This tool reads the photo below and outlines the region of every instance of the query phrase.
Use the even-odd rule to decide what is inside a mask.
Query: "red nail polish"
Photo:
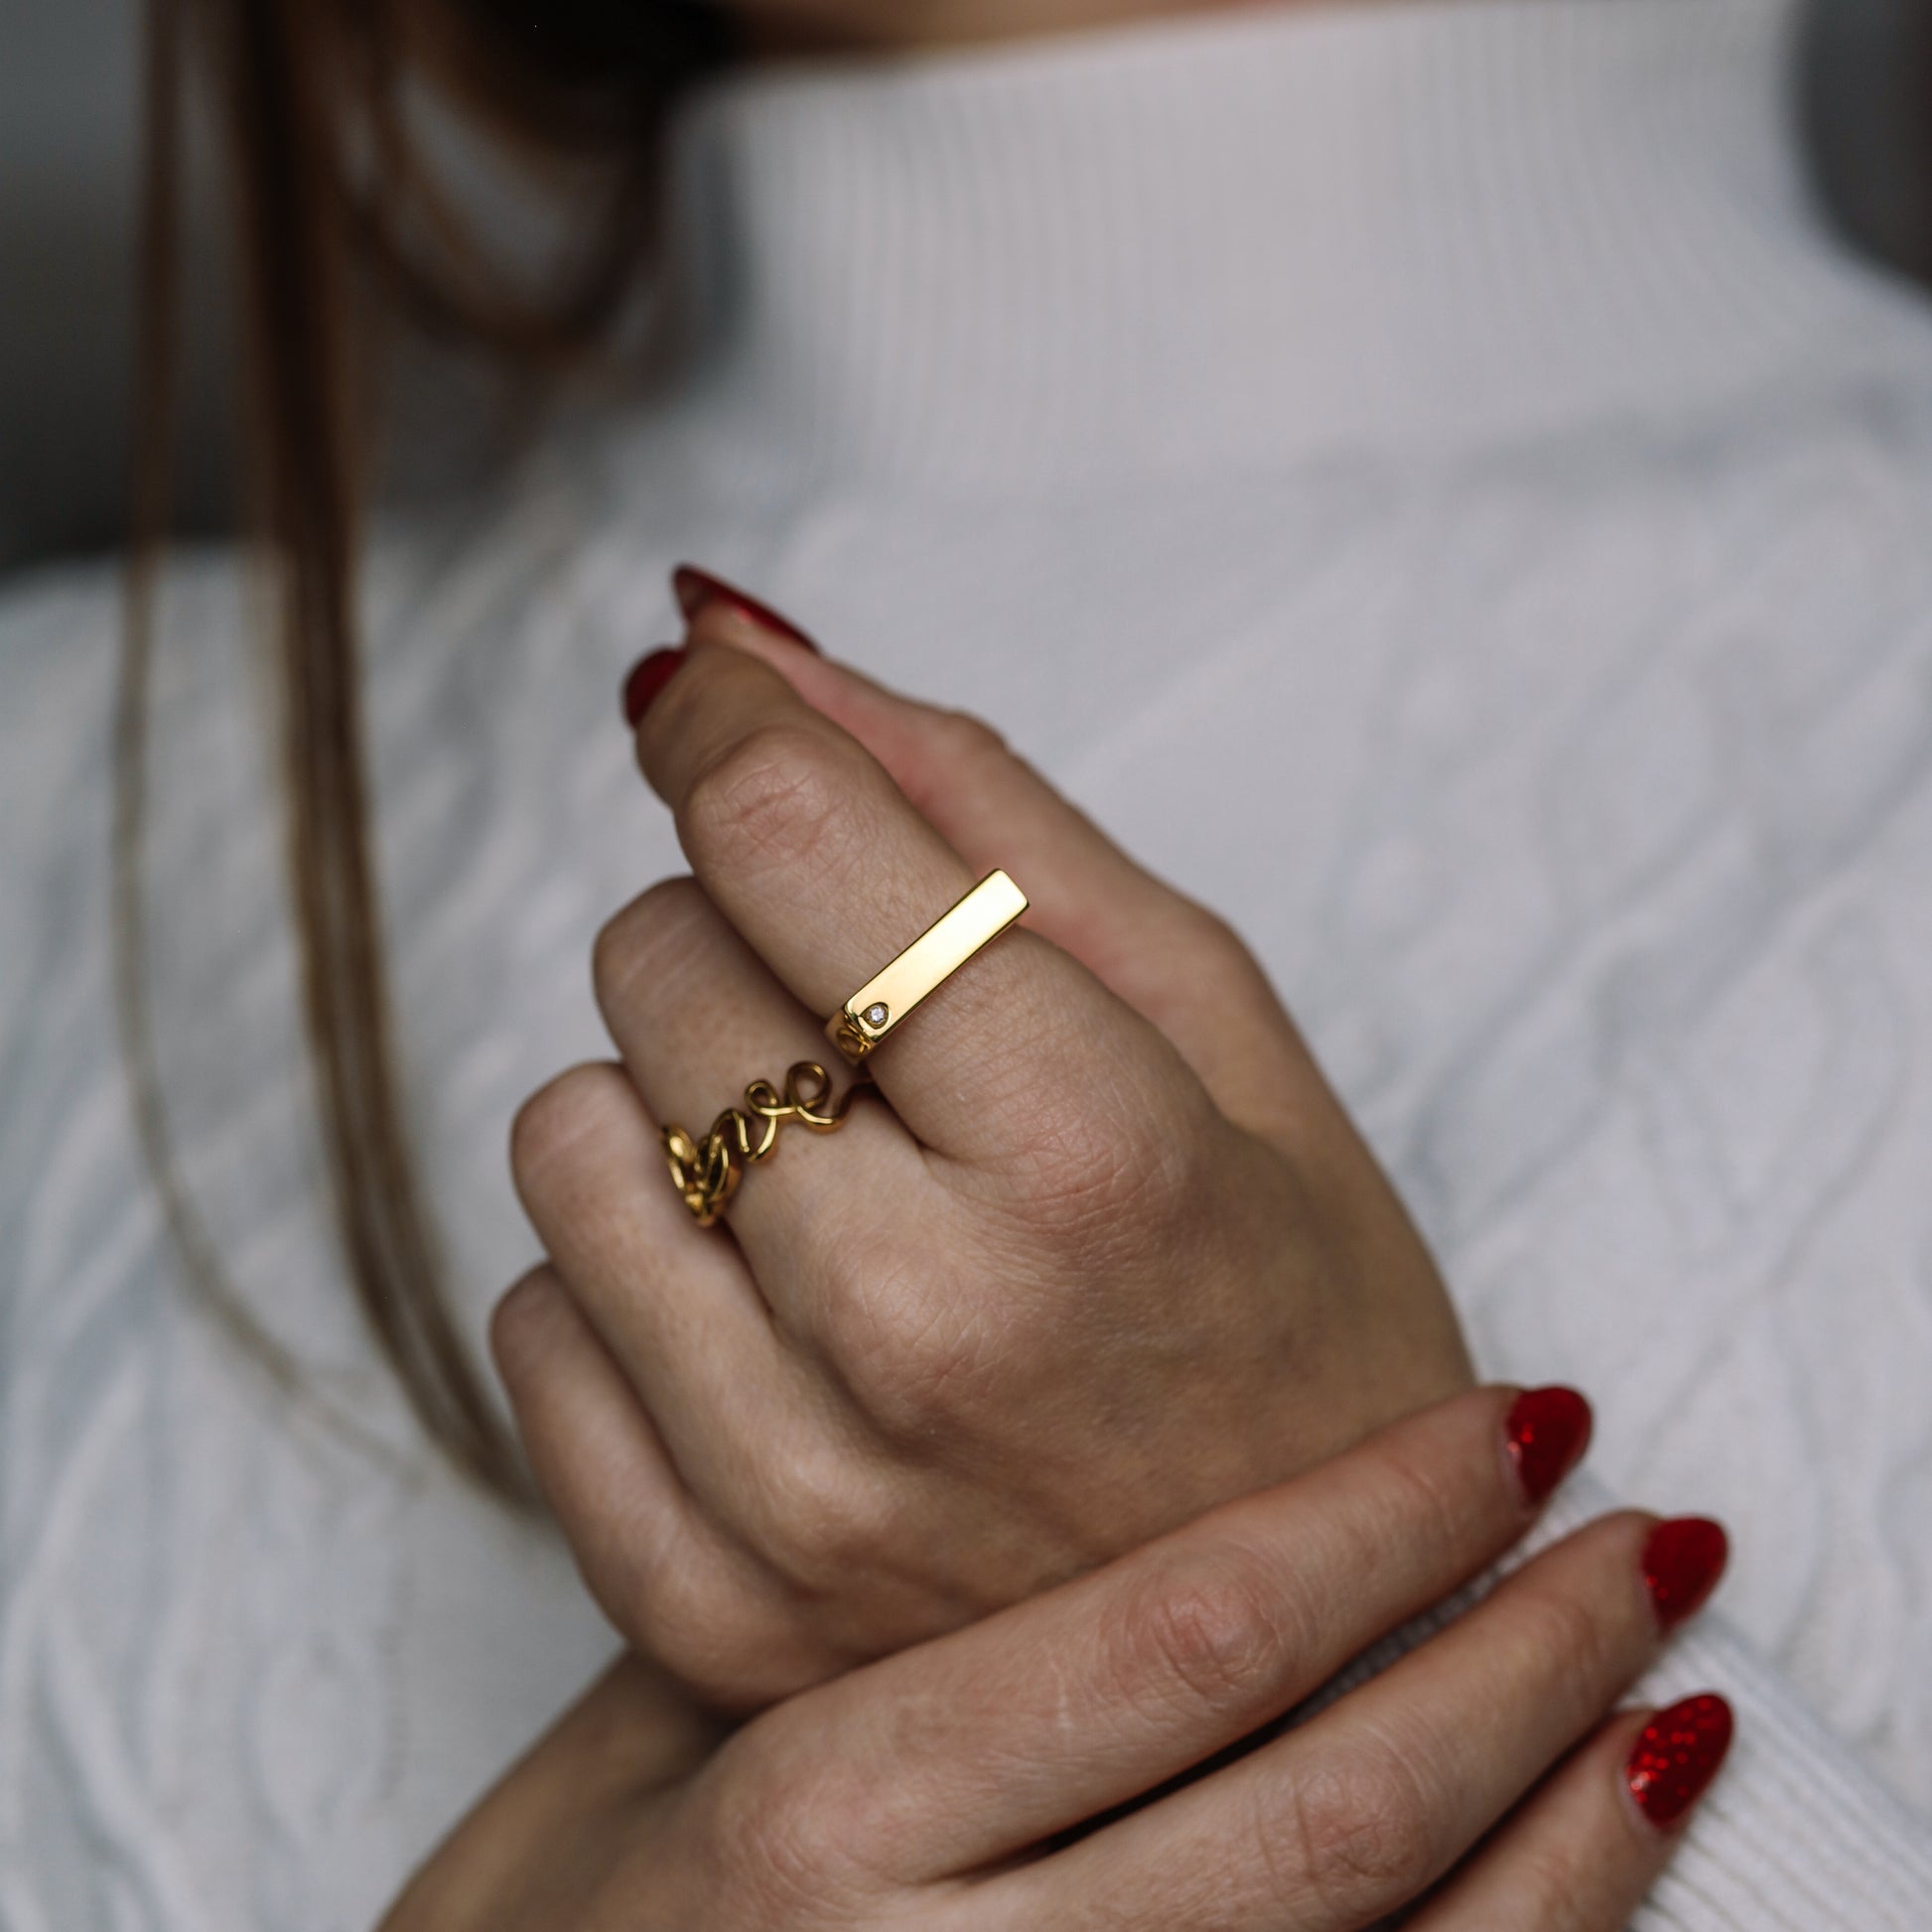
[[[1731,1709],[1724,1698],[1707,1693],[1686,1700],[1652,1717],[1640,1735],[1626,1767],[1627,1786],[1646,1820],[1663,1832],[1677,1825],[1710,1785],[1725,1760],[1733,1735],[1734,1721]]]
[[[655,698],[684,662],[688,652],[682,647],[662,647],[649,652],[635,664],[621,686],[621,703],[626,723],[634,730]]]
[[[701,610],[714,603],[726,605],[759,626],[818,655],[820,647],[803,631],[775,611],[721,579],[694,566],[683,563],[673,571],[672,582],[675,598],[687,621],[695,619]]]
[[[1540,1506],[1581,1459],[1591,1436],[1592,1418],[1588,1402],[1575,1390],[1558,1386],[1525,1391],[1516,1398],[1506,1421],[1506,1444],[1528,1502]]]
[[[1659,1522],[1646,1544],[1641,1561],[1642,1572],[1662,1629],[1671,1630],[1701,1610],[1724,1574],[1728,1558],[1728,1539],[1722,1525],[1707,1518],[1683,1518]]]

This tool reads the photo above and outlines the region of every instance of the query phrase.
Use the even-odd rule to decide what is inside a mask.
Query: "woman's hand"
[[[1450,1877],[1408,1922],[1413,1932],[1618,1932],[1650,1885],[1728,1743],[1730,1714],[1718,1698],[1696,1699],[1663,1715],[1603,1715],[1657,1652],[1666,1622],[1695,1603],[1647,1582],[1669,1528],[1631,1513],[1603,1519],[1538,1557],[1449,1630],[1303,1725],[1199,1771],[1290,1709],[1379,1636],[1447,1594],[1513,1545],[1533,1514],[1523,1470],[1552,1481],[1582,1445],[1578,1427],[1539,1463],[1521,1458],[1523,1407],[1494,1389],[1458,1397],[1284,1486],[1234,1503],[1076,1583],[782,1704],[731,1736],[675,1699],[640,1659],[621,1662],[470,1818],[395,1906],[382,1932],[1359,1932]]]
[[[496,1351],[536,1467],[602,1604],[624,1633],[722,1705],[747,1709],[1008,1604],[1298,1469],[1470,1381],[1456,1325],[1429,1256],[1251,957],[1223,924],[1138,869],[979,724],[897,698],[710,598],[695,612],[692,649],[641,721],[643,771],[670,806],[695,877],[655,887],[610,924],[597,947],[595,984],[623,1064],[578,1068],[538,1094],[518,1119],[513,1162],[521,1193],[553,1262],[509,1297],[495,1326]],[[756,1076],[828,1054],[822,1019],[996,863],[1031,893],[1033,913],[944,984],[868,1061],[890,1108],[863,1095],[836,1138],[790,1130],[731,1200],[728,1230],[700,1231],[668,1181],[659,1138],[666,1121],[702,1128]]]

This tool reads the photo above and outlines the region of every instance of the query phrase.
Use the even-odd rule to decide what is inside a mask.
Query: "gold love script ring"
[[[860,1062],[934,990],[1027,910],[1029,898],[1004,871],[996,870],[987,876],[906,948],[852,994],[826,1024],[826,1035],[850,1062]]]
[[[725,1109],[700,1143],[678,1126],[666,1126],[662,1138],[672,1181],[700,1227],[711,1227],[719,1218],[748,1167],[762,1161],[772,1154],[780,1125],[793,1119],[814,1132],[831,1133],[844,1124],[851,1102],[866,1082],[856,1080],[835,1104],[830,1102],[831,1079],[823,1065],[807,1061],[791,1065],[782,1094],[768,1080],[756,1080],[747,1087],[744,1106]]]

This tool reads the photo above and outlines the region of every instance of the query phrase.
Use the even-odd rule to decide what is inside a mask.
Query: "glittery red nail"
[[[1727,1535],[1719,1523],[1701,1517],[1661,1521],[1652,1532],[1642,1555],[1641,1568],[1662,1629],[1669,1631],[1695,1614],[1705,1604],[1724,1573],[1728,1559]]]
[[[1548,1387],[1522,1392],[1511,1408],[1505,1425],[1507,1446],[1527,1500],[1534,1506],[1544,1502],[1583,1456],[1591,1436],[1592,1420],[1589,1404],[1580,1393],[1566,1387]]]
[[[1707,1694],[1693,1697],[1655,1715],[1641,1732],[1626,1766],[1626,1784],[1648,1822],[1664,1832],[1673,1828],[1707,1790],[1725,1760],[1733,1735],[1734,1721],[1731,1709],[1723,1697]]]
[[[693,621],[708,604],[724,604],[760,627],[817,654],[819,647],[807,634],[783,616],[719,578],[690,564],[679,565],[671,575],[674,594],[685,619]]]
[[[655,698],[683,663],[688,652],[682,647],[663,647],[649,652],[635,664],[621,686],[621,703],[626,723],[634,730]]]

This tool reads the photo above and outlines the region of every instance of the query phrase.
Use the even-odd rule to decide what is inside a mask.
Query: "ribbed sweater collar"
[[[1395,0],[1349,7],[1249,6],[993,51],[739,72],[692,100],[675,135],[671,264],[688,343],[681,414],[744,486],[882,476],[973,488],[1020,488],[1255,464],[1365,440],[1448,445],[1623,412],[1667,417],[1815,358],[1890,313],[1826,238],[1806,184],[1789,69],[1793,0]]]

